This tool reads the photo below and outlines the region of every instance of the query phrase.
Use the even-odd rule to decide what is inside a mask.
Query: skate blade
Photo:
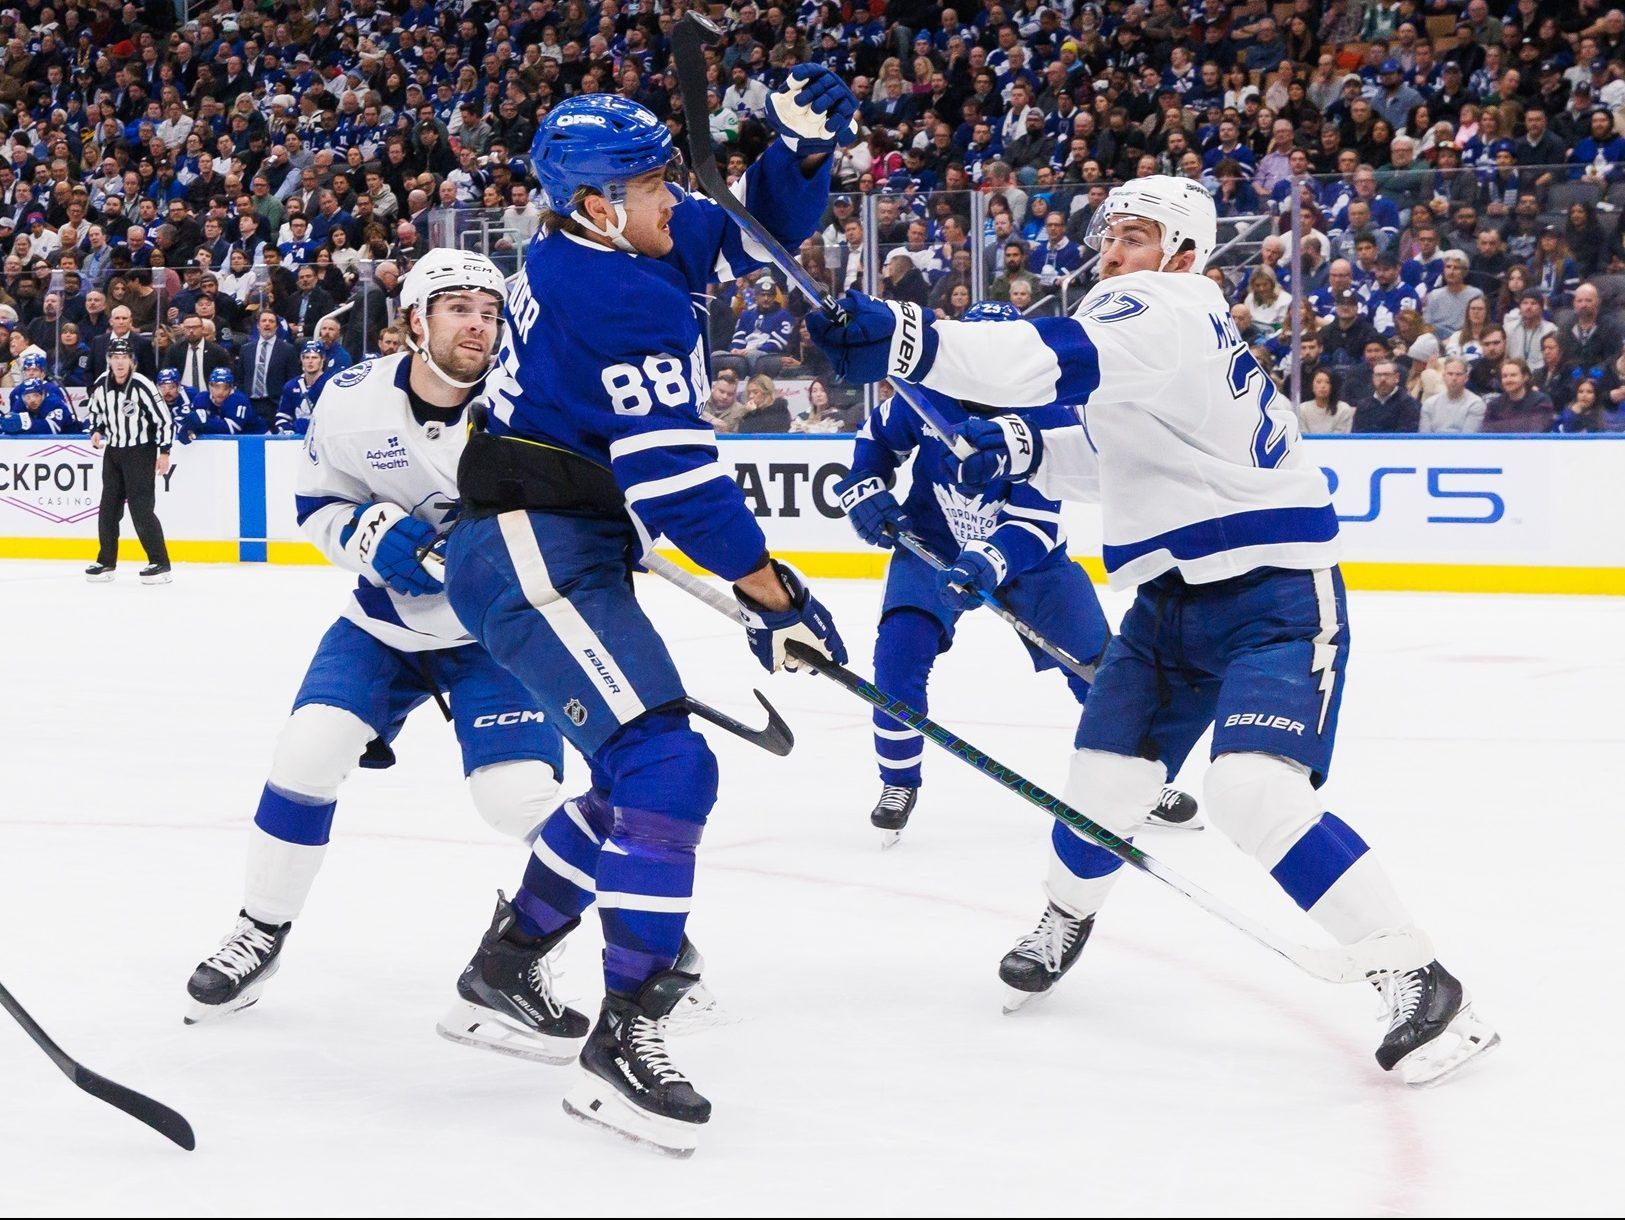
[[[114,573],[109,572],[95,575],[86,575],[85,580],[89,583],[111,583],[115,578]]]
[[[714,995],[702,982],[694,985],[683,997],[665,1020],[665,1027],[668,1033],[679,1036],[702,1032],[706,1030],[736,1023],[740,1020],[721,1006]]]
[[[144,576],[140,577],[141,583],[145,585],[163,585],[172,583],[172,575],[167,573],[150,576]]]
[[[651,1114],[623,1098],[612,1086],[583,1070],[584,1079],[565,1096],[562,1104],[566,1113],[586,1125],[599,1128],[628,1141],[664,1155],[680,1159],[691,1157],[697,1146],[700,1124],[683,1122]]]
[[[1003,1006],[1003,1014],[1010,1015],[1029,1006],[1050,994],[1050,990],[1035,992],[1025,991],[1006,985]]]
[[[1473,1012],[1470,1002],[1462,1008],[1438,1037],[1414,1051],[1396,1064],[1394,1070],[1406,1085],[1416,1088],[1435,1087],[1455,1075],[1470,1063],[1477,1060],[1500,1044],[1500,1035]]]
[[[1155,814],[1150,815],[1146,821],[1146,826],[1152,828],[1185,831],[1201,831],[1207,828],[1199,813],[1182,822],[1166,820]]]
[[[893,829],[882,830],[881,845],[882,851],[890,850],[899,844],[901,840],[901,830]]]
[[[241,1011],[257,1003],[267,981],[274,971],[271,971],[231,1000],[218,1005],[207,1004],[194,998],[190,999],[188,1011],[183,1017],[183,1023],[189,1026],[198,1024]]]
[[[459,1002],[442,1017],[435,1028],[441,1036],[452,1042],[518,1058],[555,1065],[567,1064],[575,1061],[586,1041],[585,1037],[578,1039],[553,1037],[520,1028],[490,1010],[468,1002]]]

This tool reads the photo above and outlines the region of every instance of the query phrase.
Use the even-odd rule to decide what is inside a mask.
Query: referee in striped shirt
[[[149,564],[139,573],[144,584],[162,584],[171,581],[171,569],[162,527],[155,512],[155,477],[168,474],[175,425],[169,407],[151,380],[135,371],[135,353],[131,339],[113,336],[107,345],[107,369],[95,382],[87,401],[93,448],[105,448],[98,522],[99,546],[98,561],[86,569],[87,580],[100,583],[112,580],[117,563],[120,523],[126,503]]]

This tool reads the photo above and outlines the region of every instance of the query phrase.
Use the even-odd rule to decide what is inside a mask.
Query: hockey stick
[[[756,730],[690,696],[685,696],[686,706],[691,713],[768,752],[782,757],[790,753],[794,745],[794,736],[788,725],[773,706],[759,690],[752,691],[768,714],[768,724],[764,729]]]
[[[1080,660],[1065,649],[1049,640],[1011,610],[992,592],[978,588],[976,592],[981,601],[999,617],[1011,625],[1022,638],[1082,680],[1093,683],[1098,666]],[[892,536],[898,544],[939,572],[947,571],[951,565],[935,554],[921,538],[907,531],[895,531]]]
[[[718,168],[709,137],[705,48],[723,40],[723,31],[708,18],[692,10],[675,24],[670,34],[671,56],[683,104],[690,168],[707,196],[723,208],[753,244],[799,288],[806,298],[835,320],[844,314],[839,305],[729,189]],[[908,384],[893,380],[894,390],[920,417],[930,430],[961,459],[971,457],[975,451],[968,441],[954,433],[952,426]]]
[[[85,1068],[59,1047],[4,987],[0,985],[0,1004],[21,1026],[56,1065],[77,1087],[139,1120],[187,1151],[195,1149],[195,1136],[187,1120],[173,1109]]]
[[[1420,930],[1380,934],[1356,945],[1320,948],[1287,941],[1075,809],[934,721],[803,643],[791,639],[785,650],[803,665],[832,680],[904,726],[914,730],[1130,866],[1149,875],[1312,976],[1331,983],[1366,982],[1372,975],[1405,971],[1434,960],[1430,941]],[[650,553],[642,561],[646,569],[679,587],[736,622],[740,621],[737,601],[663,557]]]

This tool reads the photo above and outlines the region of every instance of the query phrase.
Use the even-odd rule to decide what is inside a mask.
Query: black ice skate
[[[1009,1014],[1047,993],[1074,963],[1091,933],[1094,923],[1093,916],[1081,920],[1050,903],[1033,932],[1027,935],[1001,961],[998,974],[1008,988],[1003,1011]]]
[[[645,983],[635,998],[607,993],[597,1022],[581,1055],[582,1080],[564,1097],[564,1110],[575,1118],[674,1157],[689,1157],[697,1146],[699,1127],[709,1120],[711,1106],[672,1063],[665,1042],[665,1020],[694,982],[694,977],[674,970],[658,974]]]
[[[97,562],[87,567],[84,574],[89,583],[104,583],[111,582],[115,577],[116,565]]]
[[[1198,816],[1198,804],[1195,798],[1168,785],[1163,790],[1158,802],[1147,819],[1147,824],[1154,827],[1200,830],[1204,828],[1204,824]]]
[[[1425,966],[1400,973],[1381,976],[1373,981],[1388,1009],[1389,1027],[1375,1055],[1384,1071],[1394,1071],[1407,1085],[1424,1086],[1439,1083],[1465,1065],[1467,1061],[1499,1044],[1500,1036],[1472,1011],[1471,1001],[1459,981],[1435,961]]]
[[[168,584],[172,581],[171,566],[167,563],[152,563],[140,570],[139,577],[142,583],[148,585]]]
[[[278,926],[254,920],[242,911],[235,926],[218,951],[199,964],[188,981],[187,990],[193,1002],[184,1020],[188,1025],[243,1009],[257,1002],[265,985],[278,969],[281,949],[291,927],[291,922]]]
[[[702,979],[705,963],[702,955],[685,935],[674,970],[680,974],[692,976],[694,981],[683,994],[665,1022],[668,1032],[686,1034],[733,1023],[736,1019],[725,1010]]]
[[[901,831],[905,828],[918,797],[918,788],[886,784],[877,803],[871,812],[870,818],[872,825],[884,832],[883,849],[893,846],[899,841]]]
[[[437,1023],[437,1032],[452,1041],[526,1059],[555,1064],[570,1063],[580,1051],[590,1025],[585,1015],[564,1005],[553,993],[553,971],[551,961],[565,938],[581,921],[575,920],[547,938],[528,937],[518,930],[513,906],[499,890],[496,911],[476,953],[457,981],[458,1003]]]

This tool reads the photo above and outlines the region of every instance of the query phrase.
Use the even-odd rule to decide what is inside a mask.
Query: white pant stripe
[[[532,854],[543,866],[589,894],[595,891],[596,883],[594,878],[562,859],[541,837],[537,837],[532,843]]]
[[[526,600],[546,619],[548,625],[569,651],[587,679],[591,690],[597,691],[621,724],[628,723],[647,710],[626,675],[620,670],[611,652],[573,605],[555,589],[525,511],[511,511],[500,514],[497,520]]]
[[[922,762],[924,754],[924,749],[908,757],[900,759],[889,758],[877,752],[876,757],[878,763],[883,767],[894,769],[904,769]]]
[[[592,843],[597,844],[601,842],[598,836],[592,829],[580,811],[578,804],[573,800],[565,803],[563,807],[567,817]]]
[[[917,731],[910,729],[897,729],[874,727],[873,732],[875,737],[895,741],[912,741],[921,735]]]
[[[687,913],[690,909],[691,897],[659,896],[608,891],[597,894],[597,905],[601,908],[613,908],[661,913]]]

